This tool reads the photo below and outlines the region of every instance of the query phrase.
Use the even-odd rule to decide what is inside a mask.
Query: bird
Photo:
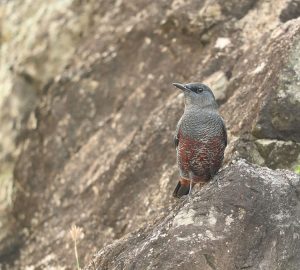
[[[185,195],[190,195],[193,186],[198,183],[204,184],[211,180],[221,167],[223,161],[225,149],[227,145],[227,133],[224,121],[218,111],[218,105],[211,89],[205,84],[197,82],[187,83],[188,84],[176,83],[172,83],[175,87],[183,91],[184,95],[185,107],[184,112],[177,125],[174,137],[174,143],[177,155],[177,164],[179,169],[180,179],[173,193],[173,197],[180,198]]]

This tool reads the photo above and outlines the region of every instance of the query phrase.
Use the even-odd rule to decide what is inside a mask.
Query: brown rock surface
[[[85,38],[94,22],[93,14],[99,5],[99,1],[90,2],[89,5],[81,5],[80,1],[74,0],[61,1],[56,0],[49,2],[41,0],[15,0],[11,1],[1,0],[0,5],[0,118],[1,123],[0,134],[0,238],[0,262],[2,257],[7,258],[7,252],[12,252],[15,248],[16,242],[14,238],[15,219],[11,214],[13,206],[13,197],[17,184],[13,179],[13,172],[16,160],[21,150],[18,143],[22,141],[27,129],[36,127],[36,120],[33,113],[42,87],[47,81],[55,75],[60,73],[73,54],[78,44]]]
[[[73,246],[67,236],[69,228],[75,223],[83,228],[84,237],[79,244],[80,263],[86,264],[94,253],[107,244],[143,226],[152,225],[179,204],[170,197],[177,179],[172,135],[183,108],[182,97],[169,85],[174,81],[208,81],[218,89],[222,113],[228,125],[230,140],[226,161],[242,156],[251,161],[267,166],[289,168],[297,164],[299,154],[298,139],[299,98],[297,93],[299,71],[297,59],[298,55],[300,20],[294,20],[281,25],[279,16],[285,6],[285,0],[259,1],[166,1],[161,2],[133,1],[100,2],[92,1],[85,5],[78,3],[76,10],[83,16],[89,14],[91,21],[78,45],[69,65],[37,92],[37,106],[34,112],[29,113],[26,129],[19,135],[21,153],[15,168],[15,196],[13,211],[17,226],[13,231],[14,235],[0,247],[3,263],[8,261],[7,252],[11,253],[15,268],[34,267],[38,269],[49,267],[72,269],[74,264]],[[264,155],[272,146],[283,160],[287,151],[277,146],[277,142],[288,141],[296,152],[290,162],[274,164]],[[275,144],[267,144],[256,142],[264,139],[273,140]]]

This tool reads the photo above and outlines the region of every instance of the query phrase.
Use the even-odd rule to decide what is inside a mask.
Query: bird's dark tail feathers
[[[178,198],[180,198],[185,195],[188,195],[190,191],[190,188],[192,188],[195,184],[196,183],[192,183],[192,186],[190,187],[190,181],[183,179],[179,181],[173,193],[173,197]]]

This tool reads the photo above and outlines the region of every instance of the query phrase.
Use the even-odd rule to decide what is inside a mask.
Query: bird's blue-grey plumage
[[[222,118],[218,112],[218,106],[212,91],[208,86],[200,83],[194,83],[184,84],[174,83],[175,86],[184,92],[185,104],[185,108],[184,113],[178,123],[174,138],[174,143],[176,147],[177,155],[177,161],[181,178],[180,187],[175,188],[174,196],[178,197],[182,196],[181,192],[186,193],[187,191],[185,186],[192,183],[207,182],[215,175],[221,166],[227,141],[226,129]]]

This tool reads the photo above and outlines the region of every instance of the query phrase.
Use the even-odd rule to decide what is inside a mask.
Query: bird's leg
[[[192,182],[190,179],[189,188],[189,192],[187,196],[189,202],[191,202],[192,198],[191,193],[192,195],[192,189],[193,185],[192,187]]]
[[[213,171],[211,167],[210,168],[210,179],[214,180],[217,185],[218,188],[219,186],[218,178],[215,177],[216,175]]]
[[[193,173],[191,172],[189,172],[189,181],[190,179],[189,186],[189,192],[187,197],[188,197],[190,201],[191,198],[191,193],[193,185],[192,187],[192,185]]]
[[[190,196],[192,189],[192,181],[190,181],[189,190],[188,196]]]

